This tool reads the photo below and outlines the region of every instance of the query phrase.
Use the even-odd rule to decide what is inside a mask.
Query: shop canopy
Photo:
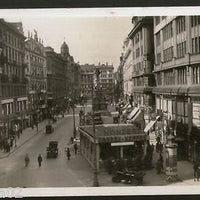
[[[121,124],[123,125],[115,124],[106,124],[102,125],[96,125],[95,128],[95,134],[94,136],[93,128],[91,125],[87,126],[79,127],[79,131],[87,137],[93,142],[95,137],[100,143],[109,143],[126,142],[141,141],[146,139],[146,134],[141,130],[130,124]]]
[[[144,130],[145,133],[147,133],[153,126],[159,118],[161,116],[157,116],[155,120],[151,120],[149,123],[149,125],[148,123]]]
[[[138,111],[139,113],[139,108],[137,107],[135,107],[128,116],[127,119],[129,120],[133,118],[137,113]]]

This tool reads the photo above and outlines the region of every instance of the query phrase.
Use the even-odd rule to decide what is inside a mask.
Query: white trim
[[[21,97],[16,99],[18,100],[16,101],[21,101],[28,100],[28,97]]]
[[[13,99],[3,99],[2,101],[1,99],[1,104],[4,104],[11,103],[15,100]]]

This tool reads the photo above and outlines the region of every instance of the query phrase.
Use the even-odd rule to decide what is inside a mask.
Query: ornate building
[[[44,48],[44,47],[40,38],[39,40],[36,30],[33,37],[32,34],[28,33],[28,37],[25,43],[25,61],[27,65],[26,72],[26,76],[28,80],[27,90],[29,97],[29,110],[32,117],[31,120],[33,122],[44,119],[46,116],[46,91],[47,87],[46,60]]]
[[[0,89],[1,103],[0,103],[2,111],[0,118],[1,124],[1,136],[5,138],[9,138],[13,135],[14,124],[18,124],[21,129],[26,126],[26,113],[28,106],[28,99],[26,91],[26,85],[27,81],[25,77],[25,70],[26,66],[24,62],[25,46],[25,37],[23,33],[22,23],[9,23],[0,18],[0,38],[1,60],[0,64],[1,70],[1,79],[0,84],[1,82]]]

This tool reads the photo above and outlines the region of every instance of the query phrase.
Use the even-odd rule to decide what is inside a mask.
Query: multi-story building
[[[132,79],[133,69],[133,47],[132,40],[130,38],[126,38],[124,41],[123,48],[123,81],[123,86],[124,96],[127,101],[128,99],[128,97],[132,94],[133,90],[133,83]]]
[[[66,96],[66,71],[65,67],[66,67],[65,63],[61,55],[55,52],[53,48],[51,47],[45,47],[46,58],[47,74],[47,103],[49,107],[53,107],[57,106],[58,107],[62,107],[64,103],[64,99]]]
[[[101,90],[103,90],[105,96],[107,96],[107,98],[112,99],[114,90],[114,69],[113,65],[108,65],[108,63],[104,64],[100,64],[99,62],[99,65],[91,65],[85,64],[87,65],[81,65],[81,89],[82,93],[86,95],[87,97],[91,98],[92,88],[93,83],[94,79],[94,75],[97,68],[99,69],[100,73],[99,81]]]
[[[113,65],[108,65],[108,63],[104,64],[102,64],[96,67],[100,69],[100,75],[99,79],[100,83],[100,87],[101,87],[105,96],[108,100],[113,101],[114,93],[114,69]]]
[[[25,43],[25,61],[27,65],[26,72],[26,76],[28,80],[27,90],[29,98],[29,109],[31,116],[30,122],[34,123],[38,120],[43,120],[46,116],[46,106],[47,108],[46,101],[47,77],[46,76],[46,60],[44,48],[44,47],[40,38],[39,40],[36,30],[33,37],[32,38],[32,34],[28,33],[28,37]]]
[[[129,69],[130,76],[132,76],[132,87],[131,87],[134,100],[134,104],[142,108],[144,112],[145,125],[146,123],[146,126],[151,119],[152,108],[153,108],[155,104],[155,97],[152,91],[155,85],[155,81],[153,73],[154,59],[154,53],[153,30],[153,17],[133,17],[132,20],[133,28],[128,36],[130,41],[132,42],[132,57],[129,62],[130,64],[126,66],[132,69]],[[125,85],[125,79],[124,82]]]
[[[156,81],[157,85],[154,91],[156,98],[156,110],[163,112],[163,120],[166,127],[166,125],[168,120],[173,120],[171,124],[175,130],[176,138],[178,145],[178,158],[194,158],[194,159],[200,155],[199,143],[200,127],[200,82],[200,35],[199,31],[200,25],[200,16],[181,16],[161,17],[154,17],[154,28],[155,50],[155,65],[154,72],[156,76]]]
[[[81,67],[81,91],[83,95],[87,96],[87,98],[91,98],[92,92],[93,78],[95,70],[95,65],[92,65],[87,64],[79,66]]]
[[[26,85],[27,81],[25,77],[25,68],[26,66],[24,62],[25,46],[25,37],[23,33],[22,23],[9,23],[0,18],[0,38],[1,60],[1,75],[0,90],[2,113],[0,114],[1,122],[1,136],[8,138],[12,136],[15,123],[18,124],[21,129],[26,126],[26,113],[28,101],[26,90]]]
[[[65,41],[62,45],[61,48],[61,55],[64,61],[65,66],[66,84],[66,94],[65,92],[66,97],[75,98],[75,99],[79,97],[80,93],[80,68],[79,64],[74,62],[74,60],[73,56],[71,56],[69,52],[69,48]]]
[[[115,87],[114,91],[115,95],[115,102],[119,102],[118,101],[123,99],[124,95],[123,96],[124,92],[124,88],[123,75],[123,53],[120,57],[120,63],[117,69],[115,76]]]

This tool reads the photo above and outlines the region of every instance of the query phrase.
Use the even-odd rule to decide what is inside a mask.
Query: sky
[[[34,28],[38,33],[38,37],[44,41],[44,45],[53,47],[56,52],[60,54],[60,48],[64,40],[68,44],[70,53],[74,58],[75,62],[79,62],[81,64],[98,64],[99,62],[102,64],[108,62],[108,64],[113,64],[115,69],[118,67],[119,63],[120,56],[122,52],[122,47],[124,39],[128,36],[128,33],[132,30],[131,16],[87,16],[79,14],[69,16],[68,14],[57,15],[53,12],[49,15],[42,13],[38,14],[33,12],[32,15],[28,15],[22,10],[18,16],[17,13],[14,17],[9,15],[4,18],[7,21],[20,21],[23,23],[24,33],[26,37],[29,31],[34,33]]]

